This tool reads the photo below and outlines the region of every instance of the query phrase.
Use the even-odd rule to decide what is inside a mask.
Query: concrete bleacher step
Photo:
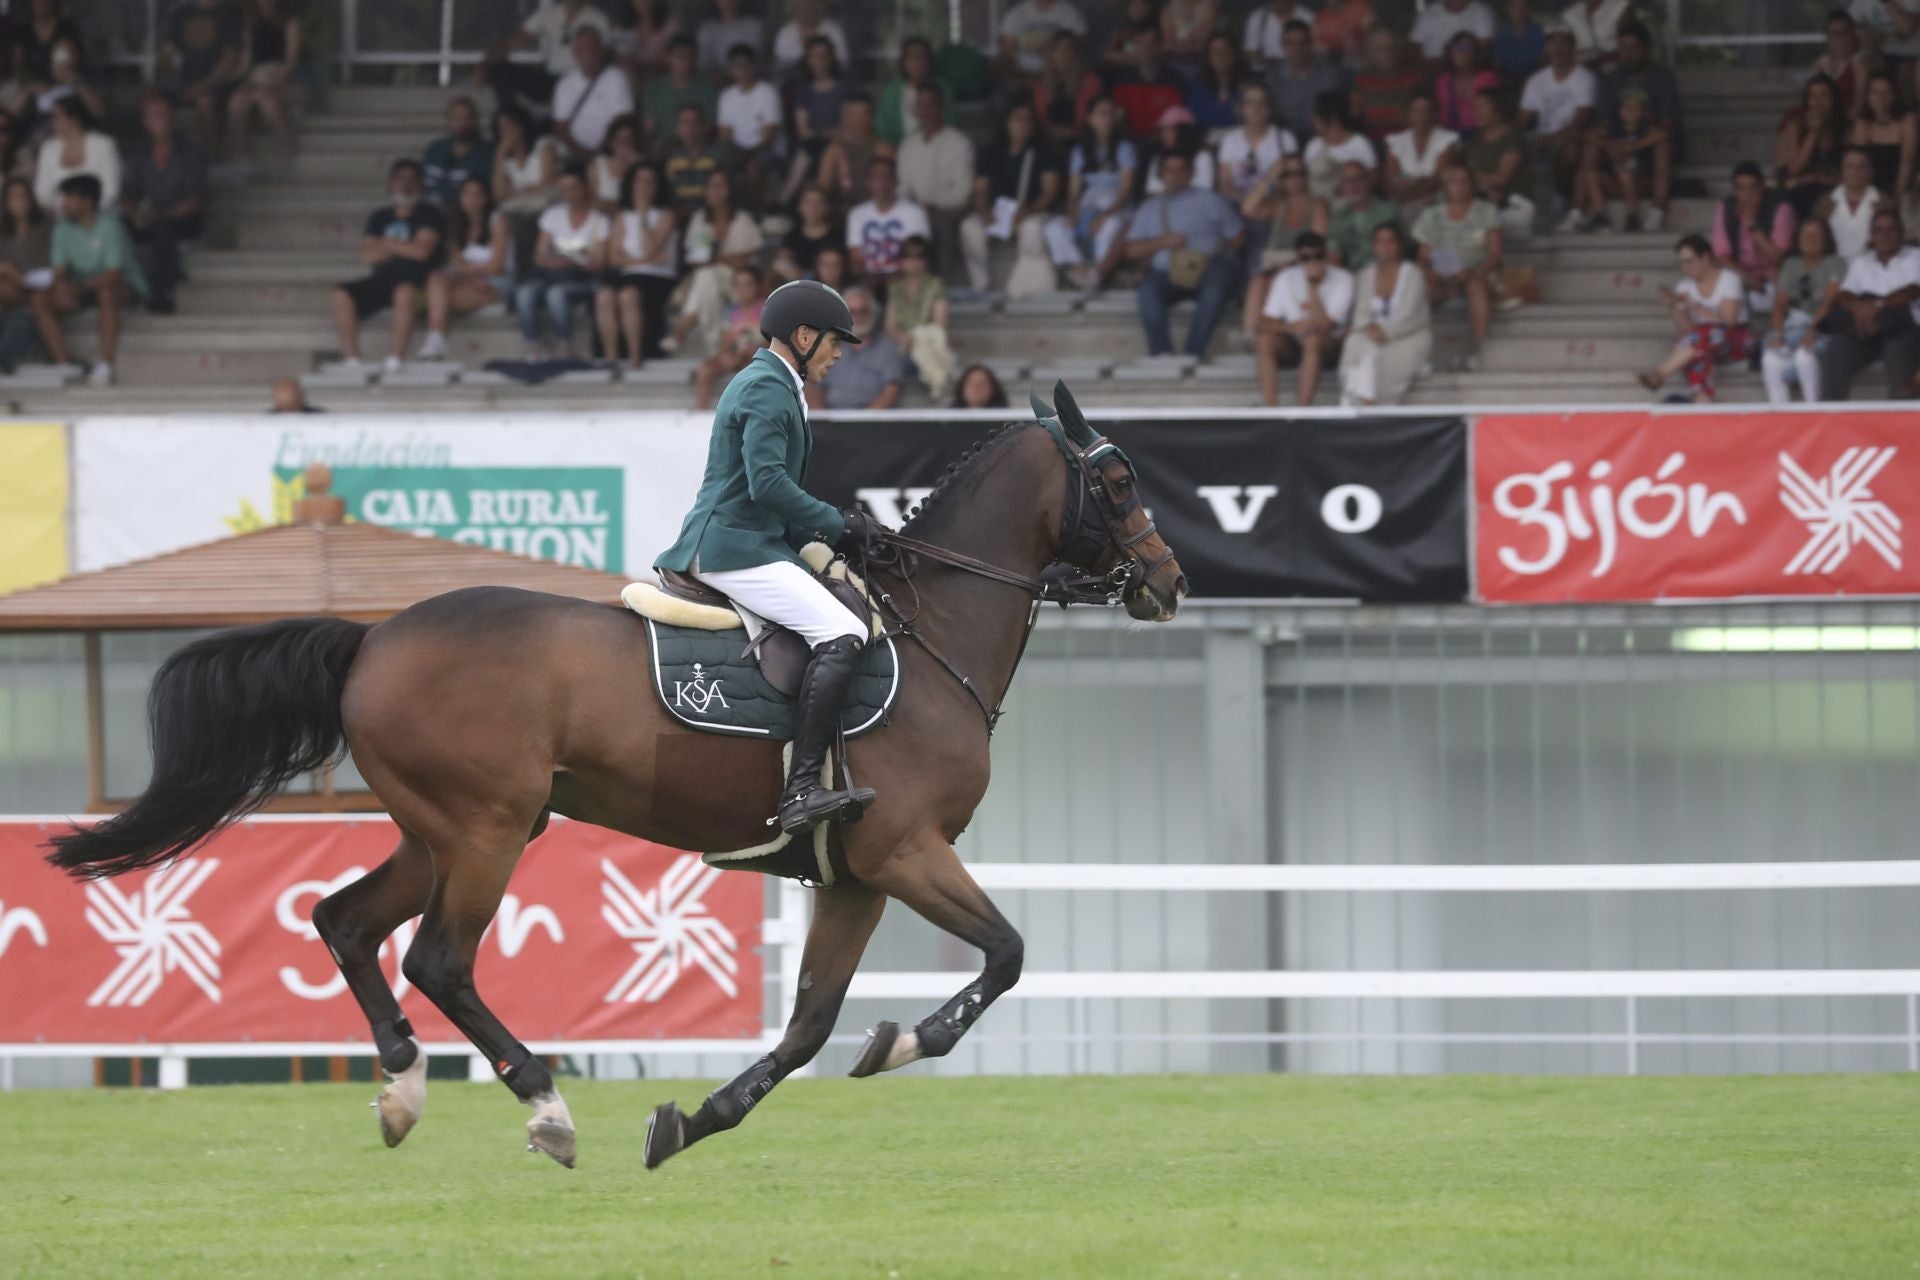
[[[332,90],[327,97],[327,115],[335,117],[389,117],[408,114],[431,114],[437,119],[444,111],[446,103],[457,94],[472,91],[438,86],[344,86]]]

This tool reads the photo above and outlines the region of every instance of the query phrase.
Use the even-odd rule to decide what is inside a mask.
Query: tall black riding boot
[[[835,739],[840,713],[862,661],[862,647],[855,637],[844,636],[814,647],[796,699],[796,722],[790,770],[777,813],[782,830],[796,834],[829,819],[857,820],[876,799],[870,788],[830,790],[820,782],[828,751]]]

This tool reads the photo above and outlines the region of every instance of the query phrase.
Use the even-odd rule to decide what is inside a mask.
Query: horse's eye
[[[1133,486],[1133,481],[1131,477],[1124,476],[1114,481],[1114,487],[1117,492],[1122,493],[1129,492]]]

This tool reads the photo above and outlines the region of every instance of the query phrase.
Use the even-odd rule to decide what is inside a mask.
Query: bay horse
[[[406,920],[424,916],[401,968],[533,1110],[528,1145],[572,1168],[576,1130],[548,1071],[485,1006],[473,980],[475,953],[525,848],[555,813],[683,850],[723,852],[763,845],[784,775],[779,743],[693,731],[668,716],[651,686],[646,627],[626,609],[507,588],[470,588],[430,598],[375,626],[322,616],[229,630],[191,642],[164,661],[149,692],[152,781],[122,814],[54,836],[49,861],[79,878],[112,876],[170,862],[346,749],[401,833],[385,863],[317,904],[312,919],[366,1017],[388,1081],[375,1103],[386,1144],[397,1145],[418,1121],[425,1101],[425,1057],[376,959],[381,943]],[[792,1017],[778,1046],[687,1116],[672,1101],[655,1109],[642,1154],[649,1169],[696,1141],[735,1126],[775,1085],[822,1049],[888,897],[983,952],[983,972],[909,1032],[884,1021],[872,1031],[850,1073],[861,1078],[947,1053],[1022,971],[1023,941],[972,878],[953,847],[989,785],[989,735],[1042,601],[1121,603],[1135,620],[1168,620],[1188,590],[1183,573],[1140,502],[1130,460],[1089,428],[1063,385],[1057,414],[1034,396],[1035,420],[1000,428],[953,466],[901,530],[862,550],[862,567],[899,652],[902,690],[886,725],[848,744],[847,765],[880,799],[860,824],[836,829],[850,876],[816,889]]]

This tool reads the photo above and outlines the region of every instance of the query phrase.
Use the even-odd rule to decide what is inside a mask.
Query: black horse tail
[[[254,811],[289,782],[338,758],[345,748],[340,702],[347,675],[368,630],[367,624],[313,616],[223,631],[192,642],[165,660],[151,686],[147,709],[154,770],[147,788],[127,810],[94,825],[74,828],[52,839],[48,861],[79,879],[110,877],[170,862],[229,824]]]

